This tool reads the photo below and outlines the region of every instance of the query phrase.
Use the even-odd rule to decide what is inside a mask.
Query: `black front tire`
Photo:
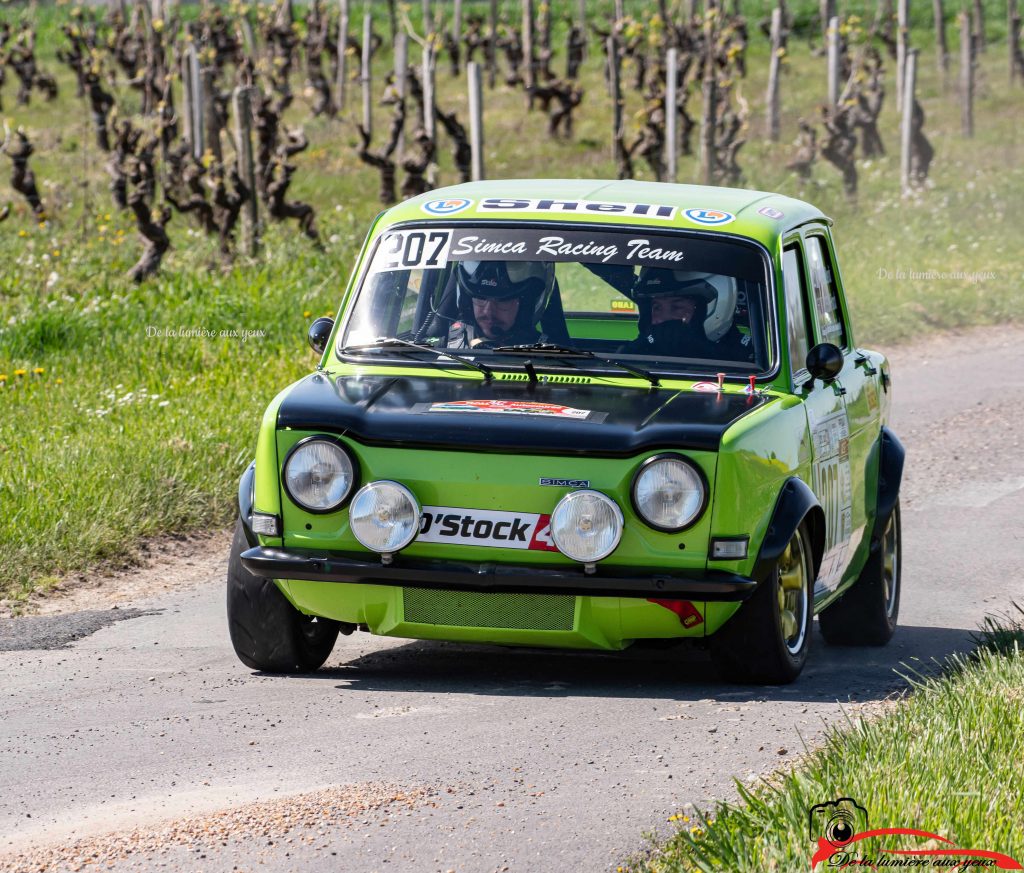
[[[710,639],[712,655],[720,671],[731,681],[750,684],[787,684],[795,680],[802,670],[807,658],[811,640],[814,572],[810,540],[805,525],[800,525],[778,564],[733,617]]]
[[[238,658],[250,669],[278,673],[300,673],[316,671],[327,660],[337,639],[340,625],[336,621],[308,616],[295,609],[272,580],[259,578],[248,572],[241,562],[239,555],[249,547],[239,520],[232,543],[227,576],[227,614],[230,638]]]
[[[850,588],[834,603],[828,606],[819,616],[819,627],[826,642],[831,645],[864,646],[882,646],[889,642],[897,626],[901,588],[901,532],[900,511],[898,501],[889,518],[884,532],[879,541],[874,544],[860,575]]]

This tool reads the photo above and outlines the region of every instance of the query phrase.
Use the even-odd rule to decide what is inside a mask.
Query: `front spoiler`
[[[534,593],[737,602],[745,600],[759,584],[750,578],[717,571],[696,572],[683,576],[655,571],[640,575],[618,575],[613,568],[597,567],[595,573],[587,574],[578,566],[551,567],[409,559],[398,555],[390,565],[341,555],[256,547],[241,553],[241,562],[250,573],[261,578],[462,590],[501,593]]]

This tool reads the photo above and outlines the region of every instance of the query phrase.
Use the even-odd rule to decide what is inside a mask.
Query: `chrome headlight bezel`
[[[364,484],[353,496],[349,508],[349,529],[357,541],[366,549],[377,554],[390,555],[400,551],[415,541],[419,534],[422,515],[422,507],[419,501],[407,486],[393,480],[381,479]],[[411,528],[410,534],[404,541],[389,548],[381,549],[367,543],[360,535],[352,515],[352,511],[364,493],[370,493],[372,489],[380,486],[390,486],[398,490],[409,502],[413,510],[415,520]]]
[[[666,533],[679,533],[692,527],[700,521],[706,511],[709,501],[709,489],[707,479],[702,469],[690,459],[680,454],[669,452],[655,455],[648,458],[639,466],[634,474],[630,487],[630,497],[632,508],[639,519],[646,525],[655,530]],[[689,468],[695,475],[701,490],[701,499],[697,510],[683,524],[672,526],[662,525],[648,518],[641,510],[637,495],[638,486],[642,477],[649,472],[652,466],[665,461],[679,462]]]
[[[616,501],[599,491],[592,489],[582,489],[568,493],[559,501],[551,512],[549,524],[552,541],[561,553],[572,560],[588,565],[592,565],[610,556],[617,548],[620,543],[624,529],[624,516]],[[589,495],[597,497],[599,501],[607,505],[612,511],[613,520],[617,527],[611,546],[599,554],[586,557],[578,557],[566,551],[559,542],[556,533],[556,519],[562,507],[574,500],[579,500],[581,495]]]
[[[336,512],[344,507],[359,485],[359,467],[346,445],[339,438],[328,435],[311,435],[300,440],[288,450],[281,468],[281,481],[283,490],[291,502],[304,512],[316,515],[322,515]],[[349,484],[340,500],[327,507],[316,507],[308,505],[302,501],[292,492],[288,482],[288,467],[298,452],[313,442],[321,442],[339,449],[342,455],[349,465],[350,471]]]

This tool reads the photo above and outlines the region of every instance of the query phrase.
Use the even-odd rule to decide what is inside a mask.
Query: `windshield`
[[[538,353],[561,359],[534,361],[547,366],[572,360],[571,366],[602,369],[594,355],[661,371],[746,374],[770,372],[774,364],[766,256],[757,246],[739,240],[611,227],[437,226],[395,229],[382,235],[357,291],[339,345],[342,354],[366,354],[379,339],[397,339],[436,349],[458,350],[488,364],[518,366],[512,347],[535,346]],[[381,344],[380,352],[419,355],[410,345]]]

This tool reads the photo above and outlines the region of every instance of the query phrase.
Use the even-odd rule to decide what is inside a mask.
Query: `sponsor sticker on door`
[[[559,551],[550,537],[550,515],[546,514],[432,506],[423,506],[420,531],[416,542],[453,544],[526,550]]]

